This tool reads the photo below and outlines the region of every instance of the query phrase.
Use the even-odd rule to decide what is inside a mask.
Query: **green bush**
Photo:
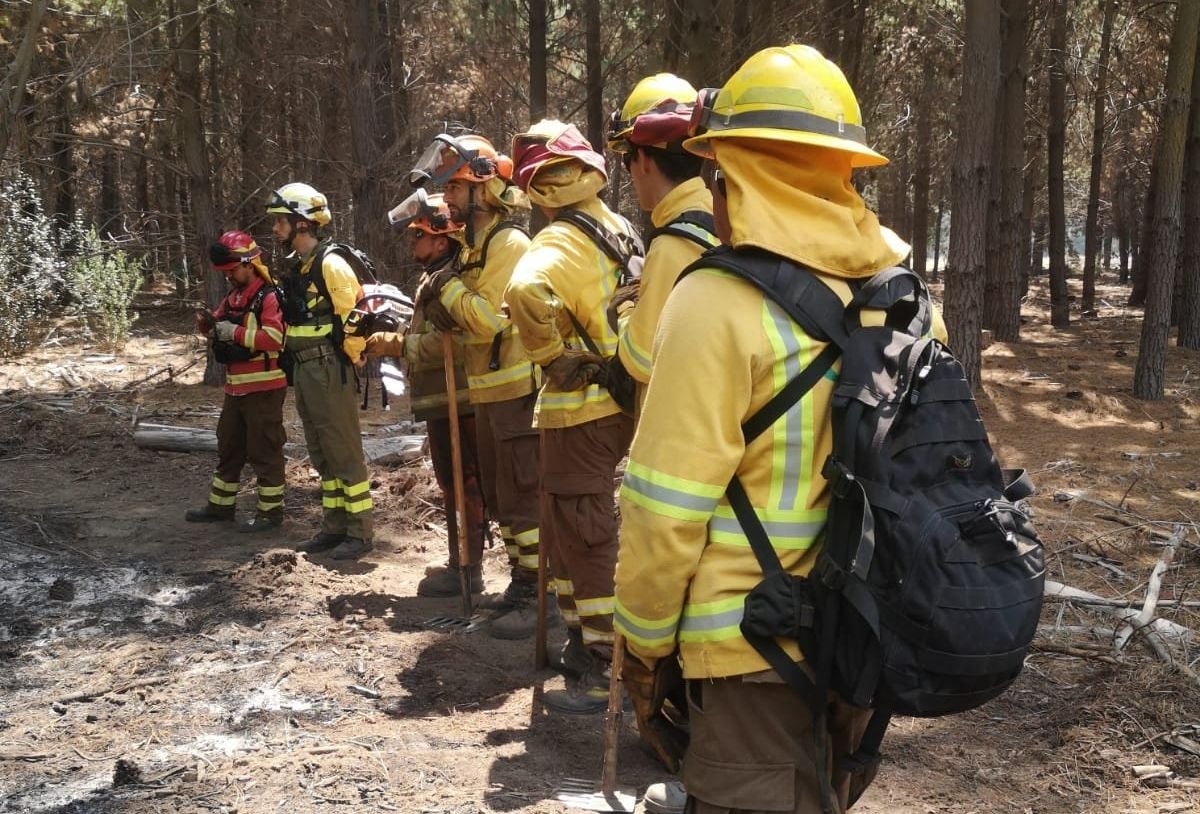
[[[123,344],[128,338],[130,330],[139,315],[132,308],[134,298],[143,281],[140,261],[129,258],[125,253],[104,243],[93,229],[84,234],[80,242],[80,255],[69,261],[67,277],[75,308],[83,319],[89,331],[100,341],[115,345]]]
[[[38,344],[50,331],[56,318],[62,315],[71,297],[65,278],[66,264],[60,242],[62,236],[56,234],[51,218],[45,214],[39,194],[31,178],[21,173],[0,180],[0,357],[14,356]]]

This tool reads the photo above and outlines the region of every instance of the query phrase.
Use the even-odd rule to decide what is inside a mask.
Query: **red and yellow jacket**
[[[238,324],[234,332],[233,342],[259,354],[246,361],[229,363],[226,368],[225,393],[235,396],[287,387],[285,375],[278,365],[278,356],[283,347],[285,328],[278,296],[272,291],[263,296],[259,316],[249,309],[259,291],[266,283],[261,277],[255,276],[246,287],[233,289],[212,313],[215,321],[227,319]]]

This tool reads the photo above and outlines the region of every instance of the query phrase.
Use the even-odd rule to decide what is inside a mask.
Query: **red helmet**
[[[214,268],[221,271],[229,270],[241,264],[249,264],[261,255],[261,250],[249,233],[237,230],[231,230],[222,234],[216,243],[210,246],[209,255]]]

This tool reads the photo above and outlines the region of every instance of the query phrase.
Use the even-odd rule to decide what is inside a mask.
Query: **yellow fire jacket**
[[[478,231],[473,246],[464,246],[458,260],[462,273],[442,288],[439,299],[464,332],[465,362],[472,403],[491,403],[518,398],[534,391],[540,382],[540,372],[527,358],[517,337],[517,327],[502,311],[503,295],[516,266],[529,247],[530,240],[520,229],[504,228],[488,242],[488,238],[502,219],[497,214],[486,228]],[[495,355],[496,369],[492,369],[495,342],[498,336],[499,346]],[[487,256],[483,258],[484,243],[487,242]]]
[[[652,240],[646,254],[637,303],[620,327],[618,354],[624,367],[634,379],[643,384],[649,383],[651,370],[651,349],[661,312],[682,270],[696,260],[705,249],[693,240],[669,234]],[[712,197],[701,178],[692,178],[677,186],[660,201],[651,212],[651,220],[655,228],[661,228],[687,211],[712,212]],[[710,246],[718,245],[717,239],[695,227],[688,227],[707,240]]]
[[[678,283],[665,306],[653,348],[653,370],[621,490],[622,529],[615,581],[615,622],[633,654],[649,664],[679,649],[685,677],[694,679],[750,674],[770,668],[739,632],[746,595],[764,576],[724,493],[732,475],[738,474],[785,570],[800,577],[810,572],[818,553],[829,501],[828,486],[819,471],[833,444],[829,404],[840,363],[767,431],[745,445],[740,426],[820,353],[825,344],[808,337],[780,308],[749,283],[716,269],[700,269]],[[717,158],[726,175],[733,246],[760,245],[814,269],[845,302],[850,296],[849,279],[863,278],[896,263],[907,254],[907,246],[877,222],[850,183],[849,157],[791,144],[730,139],[717,146]],[[790,656],[801,658],[795,644],[783,643]]]
[[[328,251],[324,256],[321,269],[331,302],[326,304],[318,293],[316,285],[310,282],[306,290],[307,307],[316,314],[313,321],[288,326],[285,342],[288,349],[294,351],[302,350],[327,342],[333,330],[332,319],[338,319],[343,323],[362,295],[362,288],[353,269],[341,256]],[[345,334],[341,347],[353,364],[360,360],[365,344],[365,338]],[[312,263],[319,248],[315,249],[301,260],[300,275],[310,279]]]
[[[609,357],[616,353],[617,337],[607,322],[606,309],[618,282],[619,268],[580,228],[565,222],[550,223],[533,238],[529,250],[517,265],[504,297],[530,360],[542,366],[560,356],[566,347],[586,351],[586,344],[577,336],[565,309],[570,309],[604,356]],[[620,409],[603,388],[593,384],[582,390],[562,392],[547,381],[542,387],[535,410],[535,427],[558,428],[578,425],[618,413]],[[575,207],[617,233],[628,233],[628,224],[608,209],[598,197],[590,197]]]

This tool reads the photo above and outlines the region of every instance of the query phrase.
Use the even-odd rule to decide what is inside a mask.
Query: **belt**
[[[318,359],[325,357],[335,355],[335,350],[330,343],[317,346],[294,352],[291,354],[294,360],[297,364]]]

